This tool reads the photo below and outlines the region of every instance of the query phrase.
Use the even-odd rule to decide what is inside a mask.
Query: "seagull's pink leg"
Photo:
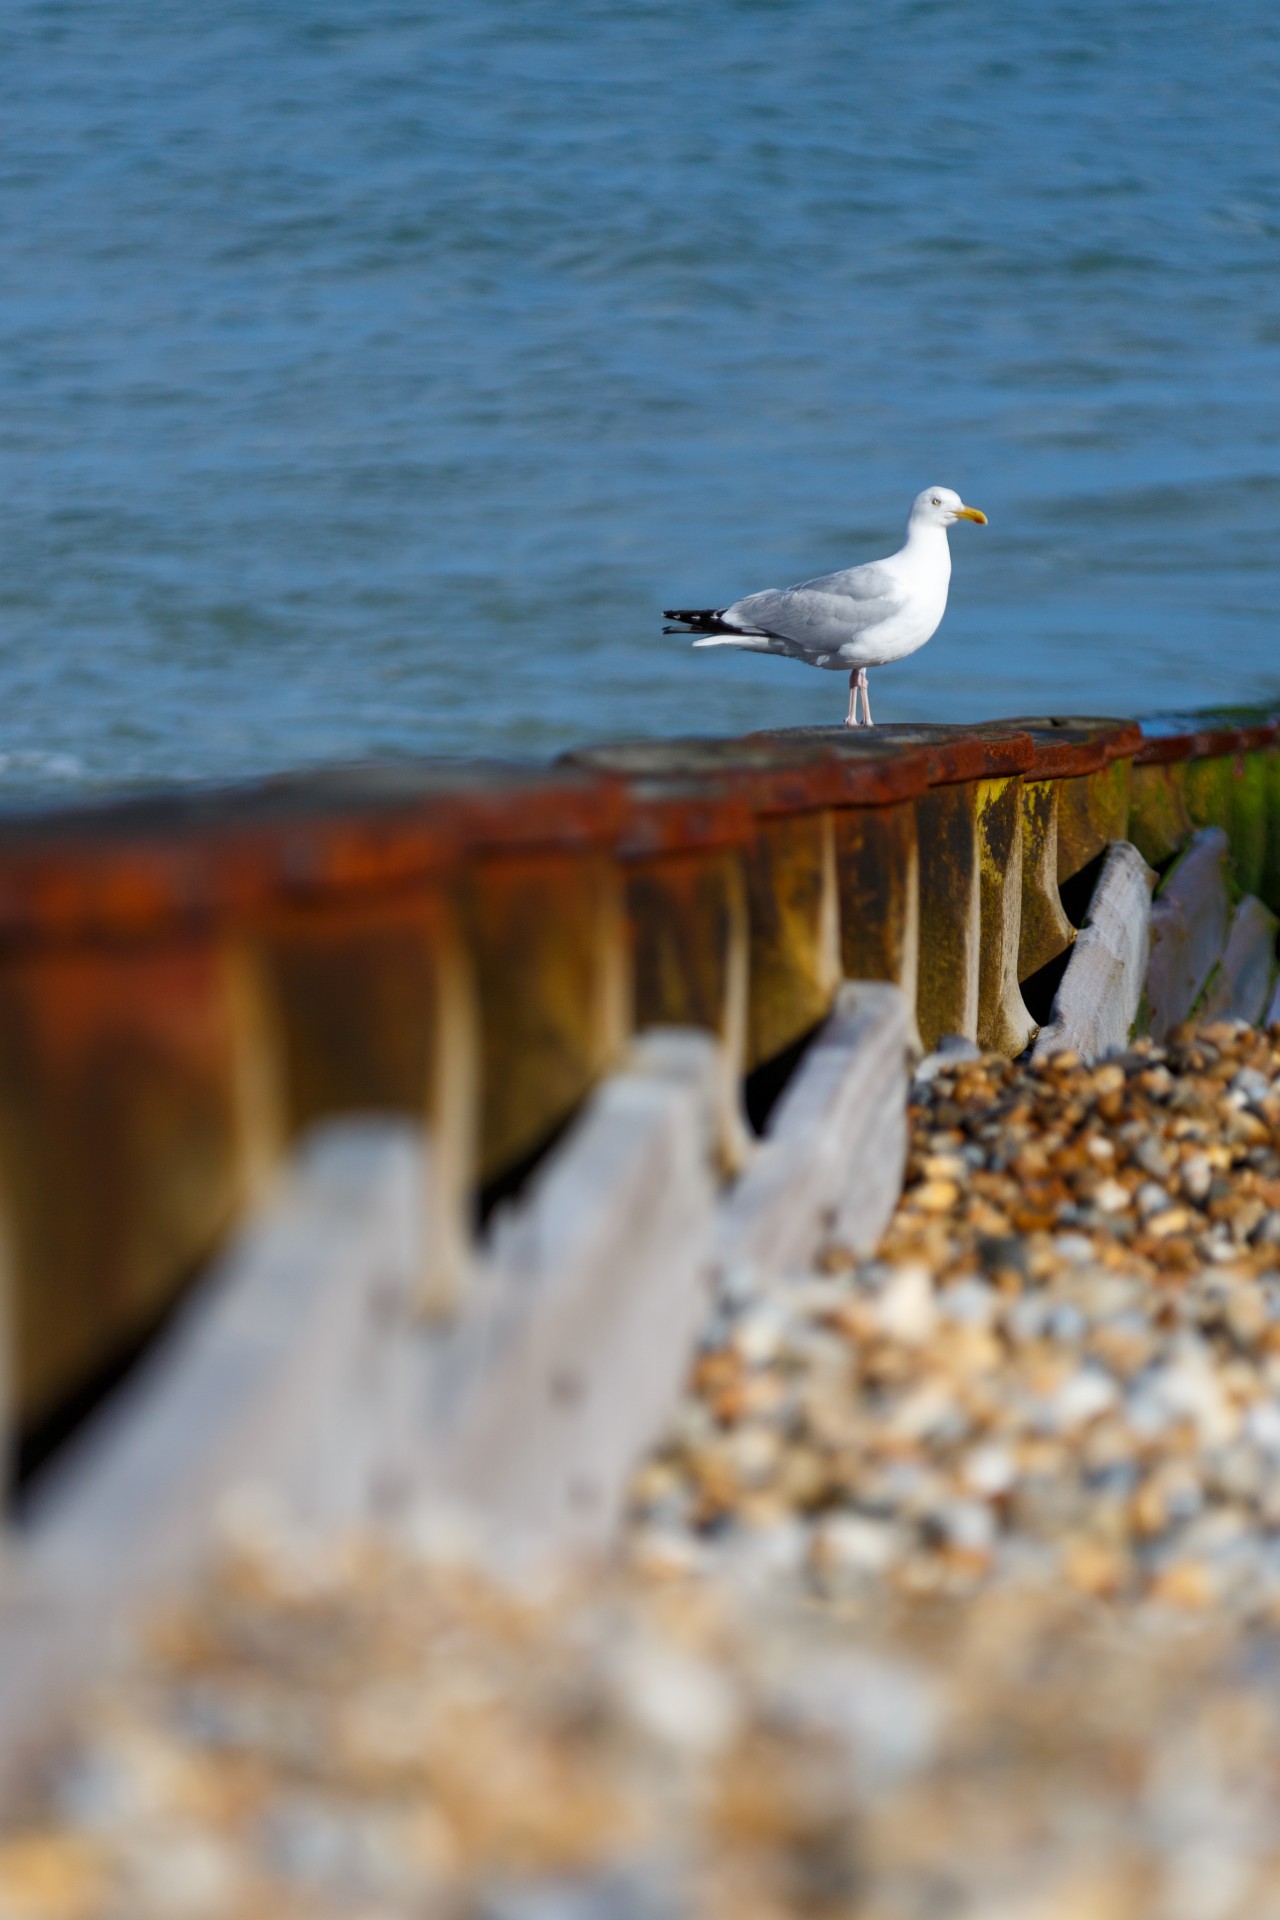
[[[859,673],[855,670],[850,672],[850,692],[848,709],[844,725],[850,727],[859,726],[858,711]]]
[[[864,719],[864,723],[868,728],[873,725],[869,701],[869,688],[868,673],[866,668],[858,669],[857,680],[861,691]]]

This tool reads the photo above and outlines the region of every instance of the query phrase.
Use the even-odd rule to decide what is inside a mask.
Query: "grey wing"
[[[748,596],[724,611],[723,619],[742,630],[768,635],[806,658],[832,654],[861,632],[892,616],[901,604],[901,589],[891,572],[875,563],[814,579],[787,590],[770,590]]]
[[[893,568],[883,562],[872,562],[803,581],[790,591],[816,591],[858,601],[889,600],[900,594],[900,587]]]

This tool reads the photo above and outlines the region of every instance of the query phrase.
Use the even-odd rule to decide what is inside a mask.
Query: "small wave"
[[[31,749],[0,750],[0,779],[9,776],[35,777],[58,781],[82,781],[85,776],[85,769],[81,760],[72,754]]]

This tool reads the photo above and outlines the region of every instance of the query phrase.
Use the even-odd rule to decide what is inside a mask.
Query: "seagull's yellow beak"
[[[952,510],[956,519],[966,519],[981,525],[988,524],[987,516],[982,510],[973,507],[961,506]]]

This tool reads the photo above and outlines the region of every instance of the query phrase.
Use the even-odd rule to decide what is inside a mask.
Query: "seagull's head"
[[[966,506],[955,491],[945,487],[935,486],[924,490],[915,499],[910,517],[913,524],[936,525],[945,528],[960,520],[967,520],[983,525],[987,524],[987,516],[980,509]]]

